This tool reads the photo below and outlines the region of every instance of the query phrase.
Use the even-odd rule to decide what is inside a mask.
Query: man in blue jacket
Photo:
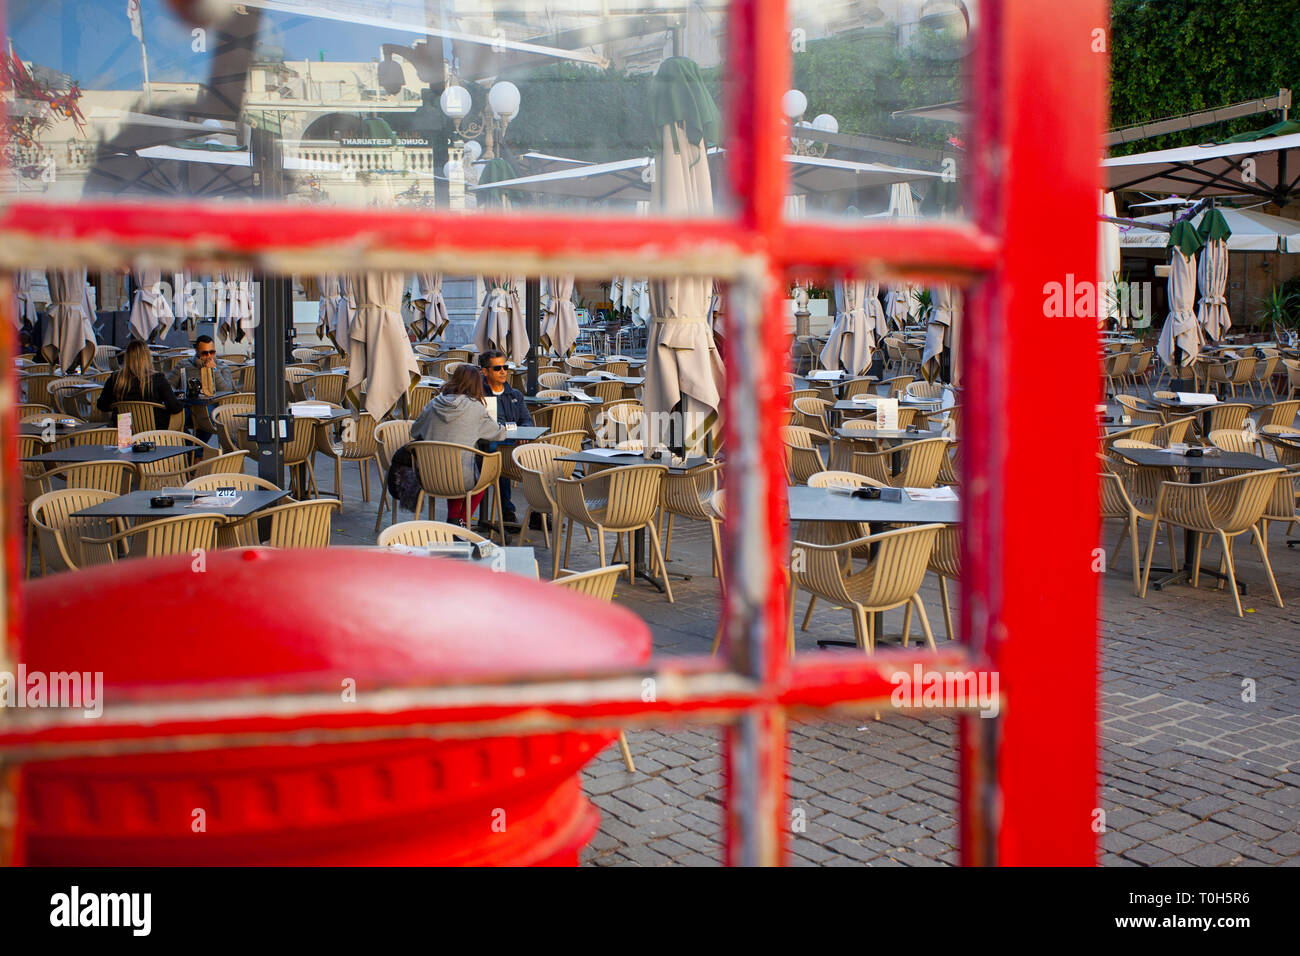
[[[484,376],[484,392],[489,411],[500,424],[512,423],[518,426],[530,426],[534,424],[526,405],[524,395],[509,384],[510,372],[505,354],[497,350],[486,350],[479,355],[479,363]],[[511,482],[503,476],[497,484],[501,499],[504,524],[518,527],[518,521],[511,494]],[[489,444],[488,451],[500,450],[503,456],[512,453],[513,443]]]

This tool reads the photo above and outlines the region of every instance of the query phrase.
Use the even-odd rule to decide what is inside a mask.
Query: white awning
[[[1300,221],[1286,219],[1252,210],[1241,210],[1219,207],[1231,231],[1227,244],[1229,251],[1256,251],[1300,253]],[[1128,228],[1120,226],[1120,244],[1122,248],[1164,248],[1168,245],[1169,232],[1138,227]],[[1169,226],[1172,217],[1167,213],[1138,217],[1135,222]],[[1198,227],[1205,214],[1204,210],[1191,220]]]

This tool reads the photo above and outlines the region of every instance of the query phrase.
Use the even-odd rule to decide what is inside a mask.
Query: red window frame
[[[124,264],[137,255],[202,266],[238,261],[270,271],[310,271],[329,267],[493,271],[507,260],[512,271],[664,274],[701,268],[731,283],[727,408],[729,468],[727,658],[656,659],[659,701],[640,701],[642,672],[480,687],[475,704],[453,702],[440,687],[405,688],[374,711],[340,710],[335,692],[297,694],[273,721],[233,693],[219,716],[202,720],[182,702],[150,702],[147,722],[130,701],[108,706],[93,728],[49,719],[0,721],[0,764],[82,753],[109,740],[116,749],[156,747],[196,731],[236,745],[290,733],[320,737],[361,724],[375,735],[524,732],[541,730],[691,720],[727,726],[727,861],[742,864],[778,864],[788,831],[784,734],[787,716],[888,708],[895,668],[993,669],[1001,679],[1002,715],[994,720],[959,714],[961,863],[1088,865],[1095,862],[1097,637],[1096,578],[1090,567],[1098,532],[1094,456],[1095,331],[1089,319],[1044,319],[1043,284],[1096,272],[1096,209],[1107,62],[1092,46],[1109,21],[1103,0],[987,0],[981,6],[969,91],[973,111],[966,223],[892,228],[783,221],[782,101],[791,69],[787,14],[784,0],[732,0],[729,23],[729,175],[738,210],[716,221],[608,220],[526,215],[464,217],[452,213],[131,203],[10,204],[0,210],[0,265]],[[782,301],[791,270],[943,278],[966,284],[963,520],[966,528],[961,648],[936,654],[839,652],[787,658],[785,474],[776,424],[789,351]],[[13,377],[8,375],[0,398],[5,476],[6,637],[15,648],[22,618],[18,577],[21,530]],[[1023,409],[1040,401],[1043,356],[1050,354],[1054,419],[1051,480],[1044,480],[1041,437]],[[0,353],[12,355],[12,324],[0,318]],[[198,220],[208,224],[200,247],[187,227]],[[0,283],[0,311],[11,307],[7,283]]]

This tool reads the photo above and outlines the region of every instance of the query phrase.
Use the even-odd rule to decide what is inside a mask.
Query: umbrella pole
[[[283,447],[279,431],[280,423],[285,420],[285,336],[286,318],[292,308],[292,295],[288,278],[263,275],[259,284],[258,308],[260,320],[254,330],[256,439],[258,444],[257,475],[283,487]],[[285,434],[285,441],[293,437]]]
[[[538,393],[538,370],[537,345],[540,335],[540,277],[531,277],[526,279],[525,290],[525,298],[526,332],[529,344],[526,362],[526,393],[531,396]]]

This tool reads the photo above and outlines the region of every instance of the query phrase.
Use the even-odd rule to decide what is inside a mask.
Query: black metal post
[[[536,395],[538,390],[538,361],[537,357],[538,339],[540,335],[540,317],[541,307],[540,278],[532,277],[526,279],[525,299],[526,329],[529,345],[527,361],[526,388],[527,395]]]
[[[292,289],[290,277],[258,275],[257,320],[254,331],[255,437],[258,447],[257,471],[259,476],[283,486],[283,441],[293,437],[288,434],[281,436],[279,429],[286,416],[285,363],[287,330],[292,324]],[[282,152],[278,138],[269,130],[256,128],[252,130],[250,143],[254,175],[254,191],[265,198],[281,198],[284,192]]]

